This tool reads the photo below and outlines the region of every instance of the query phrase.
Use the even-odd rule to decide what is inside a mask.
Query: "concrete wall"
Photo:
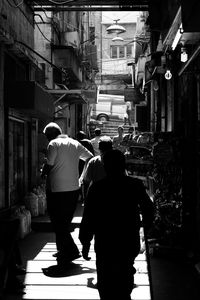
[[[3,52],[4,48],[3,45],[0,45],[0,79],[1,77],[0,84],[0,210],[3,206],[4,208],[5,200],[5,162],[4,143],[4,110],[3,91],[3,87],[4,67],[4,56]]]
[[[12,7],[9,2],[5,0],[1,0],[0,3],[0,13],[1,11],[0,20],[0,40],[4,39],[6,42],[11,44],[15,42],[16,40],[22,42],[26,43],[29,46],[33,48],[34,43],[33,26],[33,15],[32,11],[28,8],[26,4],[22,3],[19,7],[15,7],[14,3],[14,1]]]

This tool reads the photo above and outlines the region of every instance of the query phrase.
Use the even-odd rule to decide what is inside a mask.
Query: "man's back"
[[[102,161],[101,155],[96,155],[98,156],[93,157],[88,163],[84,176],[84,181],[89,184],[89,183],[98,181],[99,180],[103,179],[106,175]]]
[[[52,191],[58,192],[65,191],[75,190],[79,188],[78,180],[79,176],[78,164],[80,158],[86,159],[92,156],[90,152],[77,141],[70,138],[66,135],[61,135],[56,138],[49,143],[47,151],[48,151],[47,162],[48,164],[53,166],[49,174],[50,186]]]
[[[93,184],[90,188],[86,204],[86,214],[89,214],[90,218],[90,227],[86,230],[91,230],[91,234],[94,234],[95,238],[95,251],[109,255],[108,253],[115,251],[116,255],[130,255],[130,257],[137,255],[140,247],[139,239],[140,217],[139,213],[141,206],[145,213],[151,215],[149,208],[151,205],[150,200],[146,193],[143,185],[141,181],[124,175],[113,179],[106,178]]]

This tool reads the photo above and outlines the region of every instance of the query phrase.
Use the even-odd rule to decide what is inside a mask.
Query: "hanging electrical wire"
[[[41,34],[44,38],[46,40],[50,43],[52,43],[52,41],[47,38],[42,31],[39,26],[36,22],[34,22]]]
[[[77,27],[73,24],[65,21],[64,19],[63,22],[63,23],[67,25],[67,27],[69,27],[74,30],[79,31],[80,33],[84,31],[86,29],[82,29]],[[34,1],[34,4],[40,7],[41,7],[41,8],[44,13],[46,17],[47,18],[51,18],[47,15],[47,11],[43,8],[43,6],[36,1]],[[59,4],[61,3],[60,1]],[[47,0],[49,1],[51,0]]]
[[[46,17],[46,18],[50,18],[49,17],[46,12],[46,11],[41,4],[40,4],[35,1],[34,0],[34,4],[38,6],[40,6]]]
[[[64,68],[59,67],[54,64],[43,56],[33,49],[31,48],[33,47],[31,47],[25,43],[21,41],[15,40],[15,42],[20,44],[24,46],[32,52],[41,58],[53,67],[66,76],[68,75]]]
[[[53,27],[59,41],[60,41],[60,32],[55,23],[52,19],[53,18],[48,17],[49,20],[50,18],[50,22],[49,22],[52,26]],[[38,22],[35,22],[34,20],[34,22],[38,28],[38,29],[42,35],[48,42],[52,43],[44,34],[38,24]],[[40,14],[34,14],[34,18],[36,16],[40,18],[42,22],[42,24],[47,24],[47,22],[45,22]]]
[[[11,7],[16,8],[17,8],[21,5],[23,4],[24,0],[20,0],[22,1],[16,4],[15,0],[12,0],[14,3],[13,5],[10,1],[10,0],[7,0],[7,1]]]

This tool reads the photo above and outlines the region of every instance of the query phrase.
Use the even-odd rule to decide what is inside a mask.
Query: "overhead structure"
[[[148,9],[148,5],[150,0],[131,0],[133,1],[127,0],[27,0],[28,3],[33,7],[34,11],[40,11],[44,9],[47,11],[120,11],[125,11],[129,10],[134,11],[147,11]]]
[[[115,21],[115,23],[106,28],[107,33],[111,34],[114,33],[118,34],[123,33],[127,30],[122,26],[119,24],[118,25],[118,21],[121,19],[118,19],[113,21]]]
[[[125,40],[121,37],[117,35],[117,36],[112,39],[113,42],[118,42],[123,41]]]

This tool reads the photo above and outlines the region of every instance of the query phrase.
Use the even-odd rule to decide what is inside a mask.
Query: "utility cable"
[[[39,26],[36,22],[34,22],[40,32],[44,39],[48,41],[48,42],[52,44],[52,41],[47,38],[42,31]]]
[[[41,4],[40,4],[35,1],[34,0],[34,4],[37,4],[35,5],[40,6],[46,17],[47,18],[51,18],[47,15],[46,11]]]
[[[20,44],[22,45],[34,53],[45,61],[53,67],[62,73],[66,76],[67,76],[67,72],[62,69],[58,67],[54,64],[48,60],[43,56],[29,46],[25,43],[17,40],[15,40],[15,42]]]
[[[21,5],[23,4],[24,0],[20,0],[22,1],[20,2],[16,4],[16,3],[15,0],[12,1],[15,3],[15,5],[10,2],[10,0],[7,0],[7,1],[11,7],[16,8],[17,8]]]

